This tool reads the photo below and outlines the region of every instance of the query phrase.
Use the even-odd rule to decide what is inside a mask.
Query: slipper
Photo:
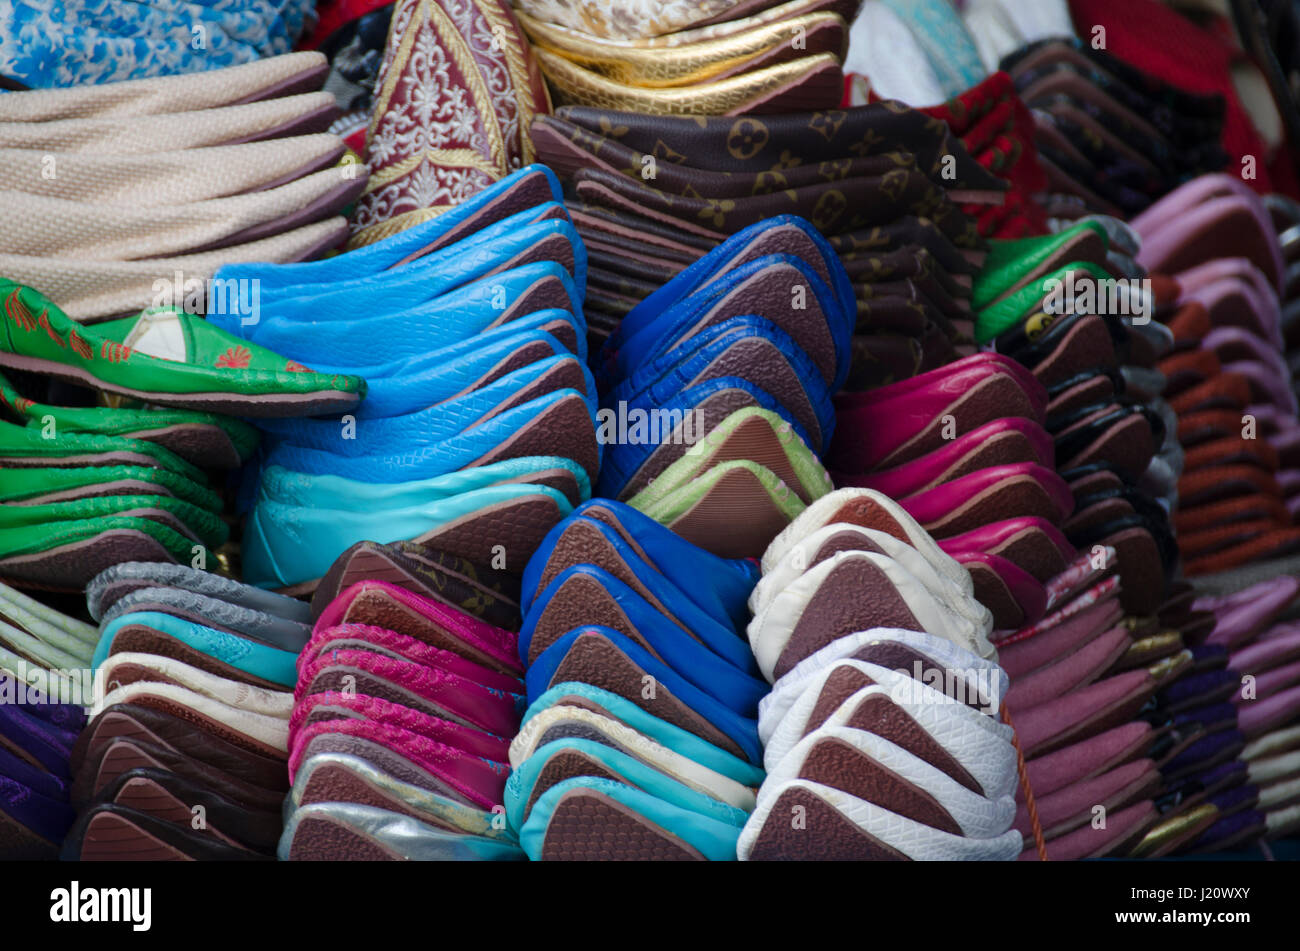
[[[105,784],[87,808],[92,809],[104,802],[135,810],[171,824],[193,828],[194,806],[203,807],[204,820],[198,830],[225,844],[267,854],[273,851],[281,833],[282,821],[278,811],[251,808],[245,803],[233,801],[215,790],[175,773],[153,767],[138,767],[118,774],[112,783]]]
[[[328,499],[315,506],[290,505],[262,495],[248,521],[243,546],[245,578],[259,586],[297,593],[314,587],[342,552],[367,537],[382,543],[409,541],[430,545],[479,563],[491,563],[500,552],[497,540],[510,539],[504,556],[521,569],[549,529],[572,510],[569,498],[546,485],[505,483],[487,486],[419,504],[389,504],[364,510],[328,507]],[[506,534],[488,530],[493,525],[512,524],[512,531]],[[363,498],[376,493],[358,493]]]
[[[933,536],[943,538],[975,530],[992,522],[1021,517],[1038,517],[1059,525],[1074,509],[1074,500],[1065,482],[1051,469],[1031,463],[995,467],[981,470],[953,481],[902,499],[899,504]]]
[[[982,656],[993,656],[993,649],[987,640],[987,632],[939,601],[910,572],[888,557],[862,551],[841,551],[804,573],[777,594],[749,626],[749,638],[761,671],[771,682],[782,676],[803,659],[835,640],[854,632],[881,627],[923,631],[937,635]],[[850,608],[842,598],[845,583],[874,595]],[[838,610],[827,613],[828,604],[839,604]]]
[[[162,655],[124,652],[112,655],[101,665],[98,675],[102,678],[104,695],[92,708],[92,716],[115,703],[135,702],[117,694],[116,690],[140,683],[152,683],[182,687],[244,712],[288,721],[293,708],[293,698],[289,692],[267,690],[228,680]]]
[[[320,657],[303,668],[295,692],[295,712],[298,724],[309,709],[303,705],[307,695],[343,691],[355,683],[352,692],[413,709],[427,716],[469,727],[498,736],[512,734],[524,705],[522,696],[487,687],[445,669],[428,667],[401,659],[395,659],[364,650],[342,650]]]
[[[290,687],[298,681],[293,654],[223,631],[157,612],[125,613],[104,625],[93,659],[93,667],[97,669],[112,654],[127,652],[159,653],[211,673],[259,686]]]
[[[547,648],[529,669],[526,678],[530,698],[534,700],[557,683],[578,680],[613,692],[730,753],[757,763],[760,758],[755,722],[744,717],[692,685],[628,638],[613,630],[589,626],[573,630]],[[653,698],[642,697],[643,676],[651,676],[656,686]]]
[[[731,462],[749,461],[770,471],[790,487],[805,505],[833,491],[832,481],[815,454],[799,437],[793,426],[786,423],[776,414],[758,407],[748,407],[734,411],[647,485],[628,500],[629,505],[644,510],[650,509],[668,494],[716,467]]]
[[[881,555],[895,561],[918,580],[933,597],[956,613],[969,619],[980,629],[991,630],[991,618],[984,607],[934,567],[919,551],[885,532],[844,523],[833,523],[811,533],[789,550],[781,560],[759,580],[749,599],[750,608],[755,616],[761,615],[774,598],[807,571],[842,552],[859,551]]]
[[[170,450],[192,464],[204,468],[236,468],[245,461],[257,447],[260,438],[256,429],[242,421],[218,414],[196,413],[182,410],[89,408],[54,406],[25,399],[18,394],[4,377],[0,375],[0,400],[26,419],[29,426],[49,426],[52,419],[56,431],[86,433],[151,441]]]
[[[0,282],[8,317],[6,337],[0,344],[0,365],[28,371],[43,371],[58,378],[158,404],[203,410],[230,411],[247,417],[325,413],[354,406],[365,394],[365,382],[356,377],[320,375],[288,364],[283,358],[176,311],[154,310],[137,317],[97,324],[94,330],[76,324],[59,308],[37,292],[10,282]],[[48,327],[49,333],[38,333],[38,327]]]
[[[963,553],[982,553],[997,556],[1011,562],[1043,584],[1065,571],[1076,555],[1075,549],[1057,527],[1042,518],[1030,517],[1020,517],[1002,521],[989,523],[977,529],[940,540],[939,547],[954,558]]]
[[[871,489],[850,489],[837,490],[811,504],[779,535],[774,539],[762,556],[762,570],[767,574],[797,544],[812,533],[829,524],[846,523],[885,532],[917,549],[934,568],[967,593],[972,592],[970,576],[943,553],[933,539],[904,508],[888,497]]]
[[[967,838],[944,832],[820,783],[803,780],[790,780],[770,786],[767,800],[760,803],[743,830],[737,848],[741,861],[820,860],[970,860],[1005,861],[1015,856],[1021,845],[1021,835],[1013,829],[990,839]],[[809,821],[801,828],[792,828],[788,818],[791,814],[806,815]]]
[[[514,844],[492,838],[449,832],[406,815],[373,806],[336,802],[320,802],[294,808],[288,815],[276,857],[284,861],[518,861],[525,856]]]
[[[619,744],[629,754],[672,764],[668,771],[679,781],[691,785],[710,796],[745,810],[752,806],[753,791],[761,784],[763,769],[645,710],[641,705],[603,688],[580,682],[558,683],[533,700],[524,716],[522,726],[511,747],[511,764],[517,768],[544,742],[563,735],[602,736]]]
[[[478,619],[383,581],[363,581],[346,588],[317,618],[314,630],[336,627],[341,624],[368,624],[412,637],[438,648],[456,653],[474,662],[512,676],[519,676],[517,635],[491,626]]]
[[[575,390],[557,390],[517,406],[461,432],[451,438],[407,452],[398,452],[390,445],[387,452],[363,456],[341,456],[331,451],[306,448],[286,443],[279,444],[268,454],[267,465],[281,465],[291,471],[319,475],[329,474],[371,482],[378,472],[388,477],[401,476],[401,482],[430,478],[468,468],[529,456],[559,456],[575,460],[593,481],[599,468],[600,445],[596,439],[595,422],[585,395]]]
[[[87,611],[96,622],[100,622],[118,599],[133,591],[143,588],[168,587],[190,592],[298,623],[311,623],[311,614],[308,606],[299,601],[236,582],[227,578],[187,566],[137,562],[127,562],[109,568],[93,579],[87,586]]]
[[[341,554],[322,578],[312,597],[311,612],[318,617],[333,599],[351,585],[363,580],[383,580],[508,630],[518,629],[521,618],[518,582],[508,573],[476,563],[449,553],[408,542],[384,545],[366,541],[357,543]]]
[[[270,860],[270,856],[239,846],[229,844],[209,835],[116,803],[101,803],[83,813],[64,841],[60,857],[66,861],[245,861]]]
[[[668,527],[689,542],[724,558],[757,558],[780,532],[804,510],[804,505],[788,486],[769,470],[752,462],[742,460],[718,465],[686,484],[668,493],[646,509],[646,514]],[[737,515],[743,511],[744,518],[737,521]]]
[[[644,490],[679,460],[696,444],[740,409],[757,408],[774,414],[787,424],[805,445],[811,445],[810,438],[803,428],[773,395],[743,378],[733,376],[713,379],[682,391],[656,405],[601,409],[599,439],[612,447],[603,460],[602,481],[597,484],[598,494],[608,497],[624,496],[623,500]]]
[[[707,618],[738,631],[750,619],[744,601],[757,573],[747,564],[726,561],[685,543],[657,523],[619,503],[595,500],[576,509],[573,515],[552,529],[524,571],[520,607],[524,614],[530,613],[535,598],[564,570],[582,563],[599,567],[626,584],[660,612],[671,617],[676,610],[688,615],[683,624],[689,631],[708,626]],[[686,598],[683,584],[693,592]],[[627,532],[630,526],[638,535]]]
[[[327,691],[305,695],[295,710],[288,763],[291,774],[295,774],[314,737],[326,734],[371,737],[380,736],[387,743],[387,728],[397,728],[490,762],[502,763],[508,754],[509,742],[503,737],[398,703],[389,702],[369,695]]]
[[[708,817],[622,783],[598,777],[582,776],[565,780],[553,786],[538,798],[520,832],[520,844],[531,860],[636,861],[734,860],[739,824]]]
[[[565,781],[577,777],[596,777],[624,784],[688,811],[738,827],[743,825],[747,812],[712,798],[682,783],[635,757],[601,742],[577,737],[568,737],[549,741],[539,748],[512,773],[505,790],[505,810],[511,829],[522,830],[536,803],[548,790]]]
[[[124,704],[161,711],[188,722],[196,731],[195,739],[212,735],[219,736],[236,746],[269,757],[285,757],[288,749],[288,721],[280,717],[251,711],[240,705],[231,705],[202,692],[174,683],[137,681],[113,688],[90,709],[92,718],[103,710]]]
[[[299,766],[289,800],[292,809],[328,802],[343,802],[372,806],[409,816],[436,828],[504,842],[512,841],[515,836],[495,814],[468,806],[413,781],[414,776],[404,779],[358,755],[317,750],[309,753]]]
[[[40,504],[117,495],[167,495],[216,513],[222,509],[222,499],[208,486],[194,482],[180,474],[160,467],[132,465],[87,465],[72,468],[34,467],[27,468],[7,467],[0,471],[0,501],[18,505],[30,503]]]
[[[563,571],[539,596],[520,633],[521,658],[531,662],[568,631],[583,624],[596,625],[620,632],[649,652],[658,661],[681,673],[683,677],[705,692],[743,714],[754,715],[759,699],[769,691],[766,684],[746,673],[753,666],[736,667],[726,655],[709,650],[699,634],[685,631],[669,617],[662,615],[627,585],[593,565],[577,565]],[[735,636],[719,625],[716,630],[723,637]]]
[[[1017,807],[1010,794],[991,799],[969,790],[943,771],[918,756],[878,735],[850,727],[822,725],[803,737],[790,751],[781,757],[765,781],[765,787],[780,788],[786,781],[801,780],[823,784],[922,824],[956,836],[985,839],[1001,835],[1010,827]],[[760,790],[759,805],[770,795]]]
[[[159,612],[254,640],[267,646],[293,652],[299,652],[311,634],[310,626],[303,622],[291,621],[224,601],[180,589],[160,586],[136,589],[117,600],[101,617],[101,623],[110,622],[122,614],[145,611]]]
[[[500,693],[521,693],[523,684],[519,678],[487,668],[451,651],[438,648],[418,639],[381,628],[360,624],[343,624],[338,626],[318,628],[300,654],[297,663],[300,672],[335,651],[363,651],[394,660],[408,661],[417,665],[443,671]]]
[[[956,479],[987,467],[1023,463],[1054,465],[1055,456],[1051,436],[1039,424],[1028,418],[1000,418],[977,427],[935,450],[887,469],[844,477],[838,480],[841,485],[874,489],[894,498],[902,498]]]
[[[571,743],[596,744],[634,760],[660,773],[709,800],[726,804],[745,813],[752,811],[755,801],[753,790],[730,777],[668,747],[627,725],[622,721],[584,707],[562,704],[543,711],[532,721],[535,725],[512,744],[512,763],[516,764],[516,772],[507,783],[507,808],[516,783],[512,778],[522,770],[537,770],[535,753]],[[568,757],[562,757],[548,773],[548,777],[559,775],[558,781],[580,773],[565,774]],[[530,808],[535,797],[530,796],[525,805]],[[598,770],[588,775],[605,775]]]

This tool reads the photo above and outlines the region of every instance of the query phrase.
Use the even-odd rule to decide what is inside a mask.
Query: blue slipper
[[[555,454],[574,460],[593,477],[599,469],[600,447],[595,437],[595,426],[587,396],[572,389],[557,390],[506,411],[438,443],[409,450],[400,444],[389,447],[387,452],[361,456],[342,456],[332,452],[280,443],[267,455],[267,465],[281,465],[292,471],[314,474],[332,474],[368,482],[404,482],[425,479],[462,469],[518,457]]]
[[[441,530],[456,525],[462,532],[471,530],[473,521],[491,517],[495,509],[525,502],[541,503],[556,521],[571,512],[571,504],[564,494],[546,485],[505,483],[410,505],[378,508],[361,505],[347,508],[326,508],[321,505],[294,506],[261,497],[247,521],[242,548],[245,581],[263,588],[291,588],[323,577],[338,556],[359,541],[373,541],[383,544],[408,540],[423,541]]]
[[[348,367],[368,373],[374,368],[413,359],[540,311],[555,309],[581,315],[582,299],[565,267],[554,261],[539,261],[485,276],[406,310],[393,310],[380,306],[345,317],[308,310],[275,319],[271,313],[263,313],[254,333],[259,344],[314,368],[323,366]]]
[[[721,822],[740,827],[747,821],[748,812],[721,802],[687,786],[629,754],[596,741],[579,737],[567,737],[546,743],[512,772],[506,784],[504,798],[507,821],[512,829],[519,830],[525,824],[534,802],[550,788],[567,779],[586,775],[610,778],[634,787],[671,804]]]
[[[532,164],[513,173],[435,217],[382,240],[344,254],[316,261],[287,264],[250,263],[224,266],[217,273],[218,278],[230,280],[259,280],[264,291],[305,284],[325,284],[387,270],[417,255],[452,244],[506,217],[547,202],[563,203],[563,191],[553,172],[543,164]]]
[[[586,626],[574,629],[543,651],[526,673],[525,681],[530,702],[556,683],[573,680],[584,681],[622,695],[644,709],[687,730],[729,752],[757,764],[762,760],[755,719],[746,718],[685,680],[629,638],[609,628]]]
[[[583,503],[572,515],[549,533],[523,573],[520,609],[526,616],[536,596],[562,571],[576,564],[595,564],[626,583],[662,612],[676,614],[691,630],[704,625],[705,617],[735,632],[742,640],[751,616],[746,602],[758,576],[753,563],[723,559],[683,541],[679,536],[630,507],[604,498]],[[753,657],[745,657],[737,666],[749,670]],[[653,562],[647,559],[651,554],[660,560]]]
[[[757,789],[765,776],[763,768],[747,761],[647,711],[640,706],[608,690],[580,682],[564,682],[556,684],[531,701],[523,716],[520,729],[521,738],[532,722],[531,732],[536,733],[538,726],[556,719],[556,710],[572,706],[575,701],[584,709],[605,715],[663,746],[746,787]],[[551,735],[548,728],[546,735],[535,739],[537,743],[545,742]]]
[[[171,656],[197,667],[190,658],[197,653],[252,677],[291,688],[297,683],[296,653],[273,648],[239,636],[200,625],[158,612],[136,612],[121,615],[104,625],[92,662],[93,668],[97,670],[112,651],[115,640],[124,629],[144,629],[183,648]]]
[[[302,418],[291,421],[278,419],[267,431],[296,446],[324,450],[347,456],[376,455],[393,446],[402,446],[408,451],[449,439],[499,413],[557,390],[570,389],[585,394],[592,416],[596,412],[594,386],[589,370],[574,357],[566,354],[534,362],[502,377],[483,388],[402,416],[359,419],[350,432],[350,438],[343,438],[343,429],[338,419]]]
[[[810,442],[808,434],[775,397],[746,380],[735,377],[721,377],[691,387],[659,405],[621,407],[620,413],[603,407],[597,417],[601,424],[598,433],[603,443],[612,443],[603,461],[597,495],[623,500],[635,495],[739,408],[756,407],[773,412],[789,425],[806,445]],[[618,438],[615,425],[626,415],[629,438]],[[645,419],[642,437],[632,426]]]
[[[514,221],[501,222],[457,244],[387,272],[320,285],[291,288],[270,300],[262,292],[254,320],[240,314],[213,313],[209,321],[229,332],[255,342],[260,341],[263,327],[292,326],[300,320],[324,321],[337,320],[352,321],[363,315],[399,314],[424,305],[445,294],[488,275],[506,271],[531,262],[549,260],[562,264],[570,275],[576,290],[585,293],[585,251],[574,227],[567,219],[549,219],[521,225]]]
[[[604,348],[600,368],[611,384],[631,374],[638,366],[679,345],[711,325],[736,316],[757,315],[782,328],[815,363],[824,381],[834,390],[840,387],[848,373],[849,347],[856,311],[851,319],[812,268],[798,258],[788,255],[771,255],[743,264],[666,309],[616,349]]]
[[[750,656],[747,663],[737,664],[738,647],[750,654],[747,642],[728,628],[709,619],[703,630],[685,628],[675,616],[660,612],[629,586],[595,565],[581,564],[564,569],[539,595],[526,616],[519,634],[519,654],[525,665],[535,662],[541,653],[571,630],[574,614],[581,614],[585,624],[619,631],[698,688],[744,716],[756,718],[758,702],[771,691],[769,683],[746,672],[758,673]],[[677,598],[676,605],[686,602],[684,597]]]
[[[761,317],[739,316],[708,328],[677,348],[660,355],[619,383],[603,400],[605,406],[616,406],[621,401],[628,404],[653,405],[665,402],[684,389],[720,376],[740,376],[776,397],[812,438],[814,451],[829,445],[835,419],[832,395],[810,358],[786,333]]]
[[[727,272],[749,261],[772,254],[790,254],[800,258],[813,269],[832,290],[844,315],[856,316],[856,297],[851,281],[838,256],[817,228],[799,216],[781,215],[756,223],[738,232],[676,275],[673,279],[645,298],[626,315],[609,339],[609,348],[616,350],[642,330],[665,310]]]
[[[665,860],[735,860],[740,827],[679,806],[628,785],[601,777],[579,776],[554,785],[538,798],[520,832],[520,845],[531,860],[626,861]]]

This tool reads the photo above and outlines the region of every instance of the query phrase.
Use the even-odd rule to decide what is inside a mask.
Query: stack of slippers
[[[728,237],[764,219],[782,215],[802,216],[821,232],[846,266],[857,305],[849,386],[858,389],[939,366],[971,344],[970,282],[981,261],[982,239],[962,204],[1000,204],[1007,183],[975,160],[945,124],[895,101],[838,111],[743,119],[656,117],[584,107],[564,107],[533,122],[533,137],[540,157],[568,183],[570,212],[591,254],[586,316],[594,338],[608,336],[638,303]]]
[[[179,271],[183,284],[171,289],[170,301],[179,303],[226,262],[311,260],[342,243],[348,231],[343,213],[367,184],[364,168],[339,162],[346,150],[341,139],[326,132],[338,111],[332,94],[320,90],[328,69],[323,55],[308,52],[278,56],[209,73],[132,80],[118,83],[6,94],[0,107],[0,189],[5,209],[25,222],[22,229],[0,240],[0,274],[39,288],[76,320],[104,319],[136,311],[159,301],[158,280],[171,281]]]
[[[101,625],[93,662],[98,688],[88,724],[73,747],[71,798],[79,816],[63,845],[62,857],[74,860],[261,860],[273,858],[282,827],[281,805],[288,787],[286,765],[297,656],[311,633],[307,604],[187,567],[125,562],[100,574],[87,587],[87,610]]]
[[[724,557],[758,557],[777,533],[805,507],[830,490],[830,480],[818,459],[833,435],[834,413],[831,397],[848,373],[853,300],[848,274],[824,239],[803,219],[782,215],[745,228],[694,263],[633,309],[607,340],[595,362],[603,390],[600,433],[607,447],[598,490],[600,496],[627,502],[699,546]]]
[[[1169,615],[1136,623],[1121,605],[1122,580],[1116,570],[1116,549],[1103,545],[1099,557],[1088,550],[1049,583],[1048,612],[1038,623],[995,636],[999,662],[1011,680],[1005,696],[1005,715],[1013,722],[1034,801],[1032,813],[1024,786],[1017,791],[1017,813],[1012,827],[1024,838],[1020,859],[1072,860],[1124,853],[1138,843],[1160,816],[1155,805],[1164,788],[1157,761],[1196,731],[1193,725],[1162,724],[1150,710],[1155,692],[1191,670],[1181,631],[1196,628],[1189,618],[1180,630]]]
[[[224,332],[203,318],[168,307],[94,325],[80,325],[39,291],[0,279],[5,317],[0,329],[0,448],[0,577],[17,584],[79,593],[100,570],[124,561],[143,560],[217,566],[216,552],[231,534],[210,471],[239,467],[255,450],[258,435],[247,423],[230,417],[288,416],[355,409],[366,389],[359,377],[315,372],[274,352]],[[113,408],[95,405],[96,394],[118,404]]]
[[[839,102],[844,81],[841,66],[848,44],[847,20],[856,12],[858,0],[725,0],[717,3],[657,5],[652,13],[633,0],[558,2],[554,0],[517,0],[518,14],[557,103],[599,106],[650,115],[749,115],[804,112],[834,108]]]
[[[1175,832],[1152,842],[1152,853],[1221,851],[1246,847],[1257,842],[1295,833],[1300,827],[1300,744],[1300,639],[1294,621],[1278,621],[1281,616],[1291,613],[1300,585],[1294,577],[1274,577],[1228,595],[1197,597],[1191,608],[1214,615],[1214,630],[1193,649],[1200,663],[1193,678],[1169,691],[1167,702],[1185,720],[1201,720],[1205,733],[1165,769],[1169,786],[1187,805]]]
[[[519,26],[509,0],[401,0],[388,4],[323,4],[315,38],[337,51],[335,80],[344,71],[361,84],[362,123],[368,120],[361,152],[371,177],[352,214],[348,248],[360,248],[426,222],[535,160],[528,132],[534,117],[550,112],[550,100],[534,54]]]
[[[768,691],[743,637],[747,600],[757,575],[752,562],[727,560],[696,547],[632,508],[599,498],[586,504],[554,529],[529,564],[523,583],[524,624],[518,642],[529,702],[519,734],[510,745],[511,776],[505,788],[505,816],[528,857],[535,860],[728,860],[736,857],[736,844],[763,776],[755,716],[760,698]]]
[[[342,590],[317,617],[310,640],[297,660],[297,678],[289,727],[288,773],[292,785],[277,853],[281,860],[516,860],[524,858],[504,809],[510,745],[525,705],[517,635],[440,602],[384,581],[359,581]]]
[[[1178,416],[1178,436],[1186,453],[1175,520],[1185,573],[1191,576],[1214,574],[1300,551],[1300,532],[1293,523],[1294,500],[1300,480],[1300,429],[1295,392],[1285,358],[1279,299],[1285,280],[1284,258],[1266,203],[1240,181],[1225,175],[1208,175],[1188,183],[1149,208],[1132,223],[1144,238],[1139,260],[1153,272],[1168,277],[1168,304],[1161,315],[1173,335],[1175,347],[1158,365],[1167,380],[1166,397]]]
[[[763,676],[774,685],[759,707],[759,728],[767,774],[739,842],[739,857],[752,860],[1010,860],[1021,850],[1021,838],[1012,828],[1017,761],[1010,728],[998,715],[1008,681],[987,638],[993,619],[974,598],[970,573],[950,557],[898,504],[871,490],[842,489],[811,506],[774,541],[762,558],[763,575],[750,596],[749,640]]]
[[[1047,229],[1046,213],[1036,197],[1048,188],[1048,179],[1040,162],[1035,144],[1035,116],[1017,93],[1015,85],[1006,72],[997,72],[939,106],[924,107],[921,111],[943,121],[978,163],[1010,184],[1001,205],[974,205],[963,208],[975,221],[979,233],[988,238],[1013,239],[1044,233]]]
[[[216,319],[234,334],[341,373],[362,372],[369,382],[368,397],[353,415],[264,423],[267,440],[243,541],[244,577],[251,583],[296,594],[308,594],[340,554],[361,540],[386,544],[413,540],[518,576],[546,531],[591,494],[601,460],[595,425],[595,386],[586,365],[586,337],[581,308],[586,266],[584,248],[566,214],[554,176],[541,166],[528,166],[431,220],[323,262],[294,265],[252,265],[222,269],[222,279],[261,282],[261,318],[254,322]]]
[[[0,849],[7,859],[37,860],[55,858],[76,814],[69,800],[72,777],[70,762],[74,744],[86,721],[85,706],[94,690],[79,674],[88,667],[97,633],[94,628],[55,611],[13,589],[0,585]]]
[[[1047,176],[1045,207],[1050,217],[1071,220],[1090,213],[1126,218],[1142,212],[1154,201],[1191,178],[1224,168],[1229,157],[1221,146],[1225,110],[1223,97],[1182,91],[1079,38],[1053,38],[1029,44],[1004,58],[1001,67],[1010,74],[1021,99],[1031,109],[1037,128],[1033,132],[1039,160]]]
[[[1045,583],[1067,566],[1075,551],[1060,529],[1075,507],[1067,483],[1056,474],[1052,439],[1044,427],[1048,397],[1046,390],[1021,364],[999,354],[979,353],[910,379],[862,393],[842,394],[836,401],[839,428],[827,460],[837,485],[876,492],[892,499],[972,575],[976,598],[991,611],[997,629],[1013,629],[1041,618],[1046,606]]]
[[[1051,438],[1055,468],[1068,488],[1071,512],[1061,526],[1068,543],[1082,550],[1107,545],[1117,548],[1126,610],[1143,616],[1153,613],[1163,601],[1166,581],[1174,572],[1178,554],[1168,513],[1176,496],[1184,462],[1174,410],[1160,399],[1166,382],[1155,366],[1172,345],[1172,335],[1152,318],[1158,304],[1142,287],[1110,276],[1137,246],[1120,222],[1088,220],[1055,234],[1009,242],[991,242],[990,267],[981,273],[975,289],[982,306],[976,334],[1030,373],[1047,395],[1044,424]]]

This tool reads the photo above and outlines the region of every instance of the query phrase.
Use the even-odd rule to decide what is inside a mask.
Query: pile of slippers
[[[647,5],[633,0],[562,2],[555,0],[517,0],[518,15],[558,103],[591,105],[651,115],[748,115],[801,112],[832,108],[839,103],[843,82],[841,65],[848,43],[846,20],[858,5],[852,0],[724,0],[703,4],[677,3]]]
[[[239,467],[257,447],[257,431],[234,415],[252,417],[353,410],[365,392],[365,381],[353,376],[319,373],[223,331],[201,317],[172,308],[149,309],[137,315],[88,326],[77,323],[40,292],[0,278],[4,314],[0,338],[0,432],[0,576],[20,585],[78,592],[101,570],[121,562],[144,560],[217,567],[217,552],[231,535],[210,471]],[[118,398],[114,407],[95,405],[96,390]]]
[[[144,78],[106,85],[5,93],[0,102],[0,201],[24,226],[0,240],[0,275],[37,287],[76,320],[106,319],[163,303],[204,302],[203,286],[222,264],[233,262],[289,262],[314,258],[341,244],[348,230],[343,213],[366,187],[366,173],[358,164],[339,164],[345,148],[341,139],[326,132],[338,111],[333,95],[319,90],[329,69],[323,55],[308,52],[288,54],[204,74]],[[252,304],[250,292],[235,303]]]
[[[360,540],[387,543],[413,540],[518,576],[545,532],[589,495],[601,460],[595,427],[595,386],[585,365],[586,339],[581,307],[586,254],[560,201],[558,184],[548,170],[530,165],[440,216],[326,261],[295,265],[247,265],[222,269],[221,279],[261,282],[262,308],[257,322],[213,319],[234,334],[336,372],[365,374],[369,392],[354,414],[263,423],[267,438],[243,541],[244,577],[255,585],[308,594],[339,555]]]
[[[739,858],[754,860],[1009,860],[1021,851],[1021,836],[1011,828],[1018,763],[1011,730],[998,715],[1007,680],[986,637],[992,620],[972,596],[969,576],[898,506],[877,492],[840,489],[812,507],[775,540],[763,557],[763,575],[748,601],[755,616],[747,631],[762,671],[774,688],[760,703],[759,728],[767,774],[739,843]]]
[[[76,816],[70,801],[71,770],[70,759],[75,741],[86,721],[85,706],[93,694],[94,684],[80,675],[89,665],[98,633],[95,628],[57,611],[5,585],[0,585],[0,845],[7,859],[46,859],[56,857],[61,843]]]
[[[760,117],[688,119],[567,106],[534,121],[533,137],[539,156],[569,184],[569,209],[591,256],[586,314],[594,337],[607,337],[635,306],[729,236],[773,216],[798,215],[820,230],[845,266],[856,304],[849,389],[860,389],[934,368],[971,349],[970,283],[982,260],[983,244],[974,220],[961,209],[1000,204],[1008,183],[976,161],[944,123],[892,100],[839,111]]]
[[[757,704],[767,690],[743,637],[746,603],[757,574],[751,562],[722,559],[694,546],[628,506],[599,498],[583,505],[553,530],[530,563],[523,582],[524,623],[518,642],[529,702],[519,734],[510,745],[511,775],[505,790],[505,814],[525,853],[533,860],[735,859],[737,840],[763,775],[756,721]]]
[[[1012,629],[1041,618],[1046,602],[1044,584],[1067,566],[1075,551],[1060,529],[1075,505],[1065,482],[1057,475],[1051,437],[1044,427],[1048,397],[1042,385],[1018,363],[999,354],[979,353],[909,379],[863,393],[843,393],[836,401],[839,428],[827,460],[838,485],[879,492],[891,498],[971,574],[977,599],[991,610],[997,629]]]
[[[1186,456],[1174,518],[1185,574],[1192,576],[1225,571],[1300,551],[1300,531],[1294,526],[1295,494],[1300,482],[1300,422],[1297,418],[1297,399],[1286,357],[1279,299],[1285,285],[1285,264],[1277,232],[1265,202],[1240,181],[1225,175],[1209,175],[1193,180],[1160,200],[1132,222],[1143,239],[1139,260],[1168,287],[1162,314],[1175,343],[1158,367],[1166,378],[1165,397],[1177,414],[1177,434]]]
[[[1229,158],[1220,144],[1224,123],[1224,103],[1220,97],[1181,90],[1085,40],[1071,37],[1049,39],[1029,44],[1008,55],[1001,63],[1037,124],[1030,129],[1047,182],[1045,207],[1050,217],[1077,218],[1083,210],[1122,218],[1135,215],[1174,187],[1201,174],[1222,169]]]
[[[287,790],[286,764],[296,658],[310,634],[308,605],[187,566],[128,561],[103,572],[87,586],[87,609],[101,627],[92,663],[97,685],[89,722],[71,751],[71,800],[79,815],[63,846],[63,858],[80,860],[259,860],[272,858],[281,830],[280,806]]]
[[[607,340],[597,359],[602,388],[601,433],[608,444],[597,489],[600,496],[625,501],[699,546],[725,557],[758,557],[771,539],[803,509],[832,488],[818,457],[831,440],[835,420],[831,396],[847,375],[854,302],[848,276],[836,255],[811,225],[796,217],[784,216],[761,221],[728,239],[638,305]]]
[[[517,732],[524,702],[516,635],[437,601],[384,581],[362,581],[349,586],[330,602],[316,620],[310,640],[297,659],[297,680],[288,728],[290,793],[278,853],[281,860],[512,860],[524,857],[503,812],[510,740]]]

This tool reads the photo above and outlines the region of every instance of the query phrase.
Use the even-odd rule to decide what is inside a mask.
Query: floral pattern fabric
[[[291,51],[309,16],[314,16],[312,0],[150,0],[142,3],[129,0],[0,0],[0,75],[33,88],[51,88],[112,82],[227,67]]]

